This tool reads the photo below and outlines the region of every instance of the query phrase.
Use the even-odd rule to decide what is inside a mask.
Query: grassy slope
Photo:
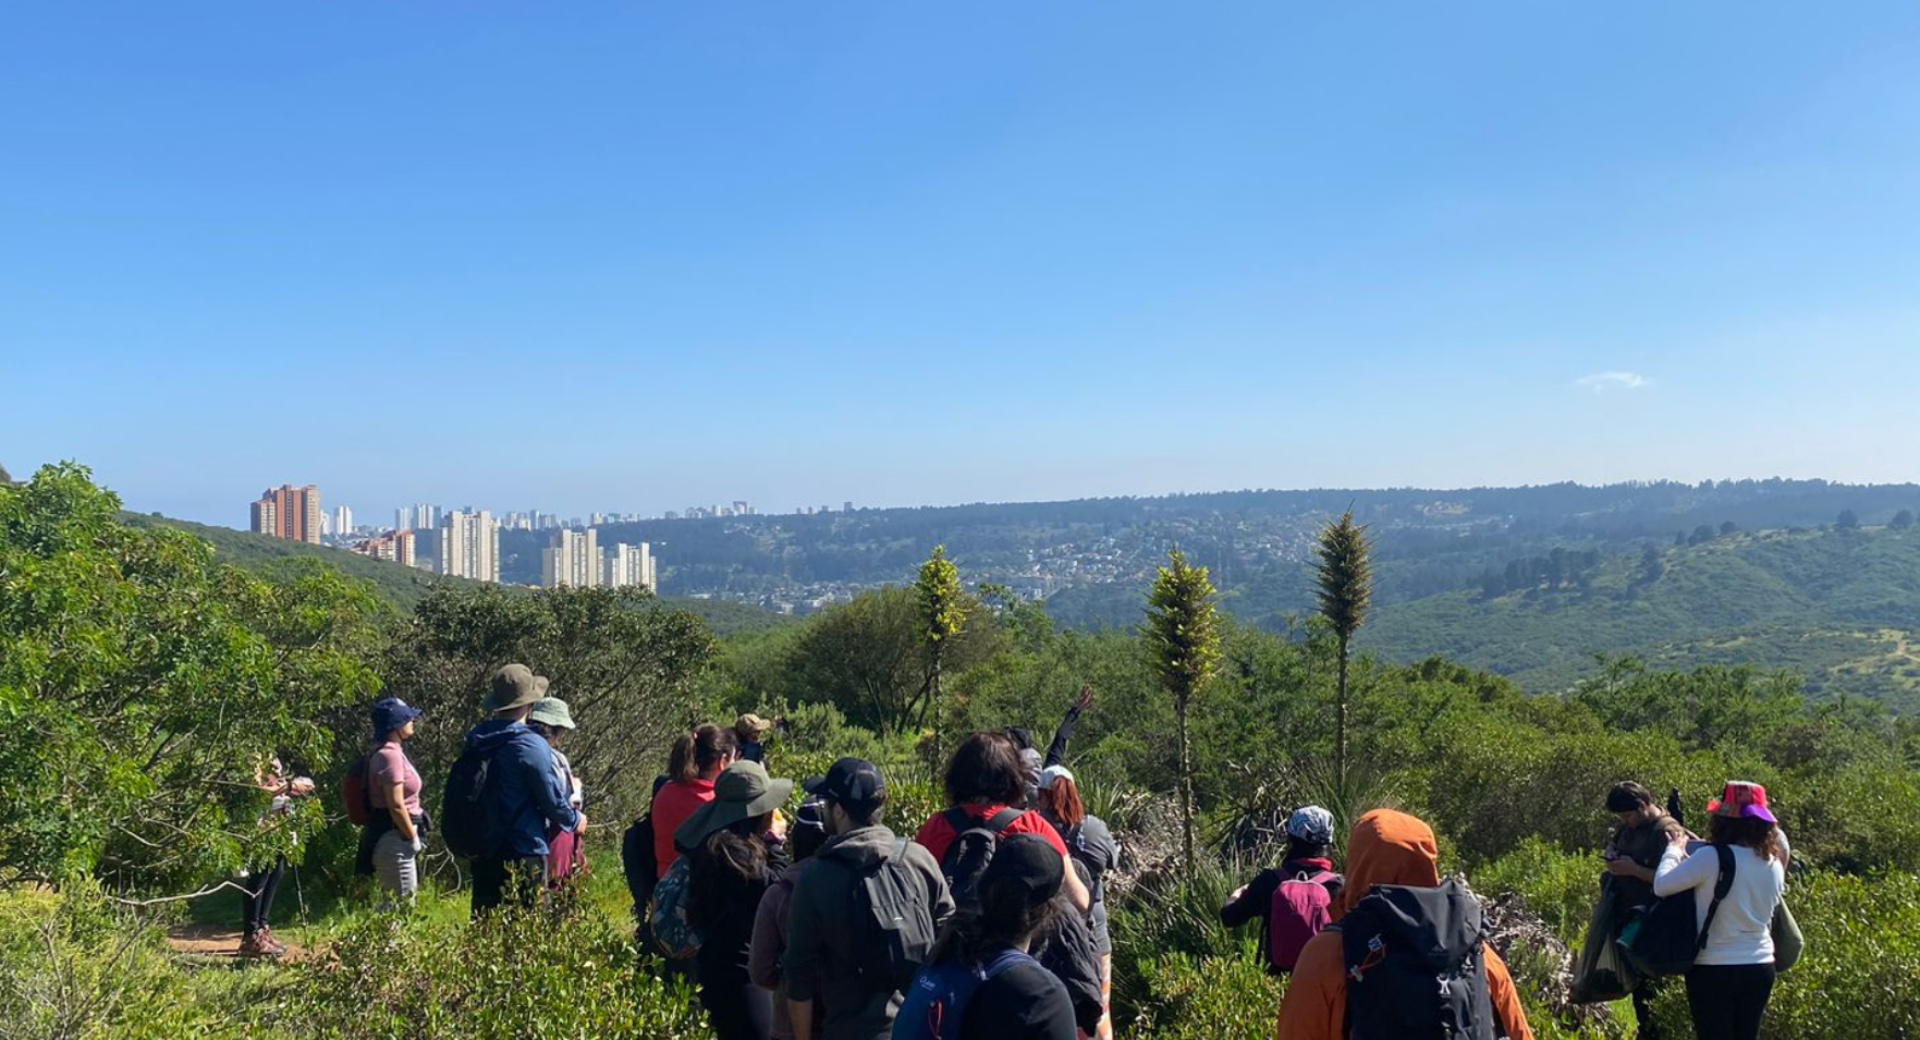
[[[1666,572],[1654,586],[1630,592],[1638,558],[1610,560],[1591,593],[1513,594],[1486,601],[1476,593],[1453,593],[1384,608],[1362,637],[1361,647],[1392,660],[1413,660],[1435,653],[1510,675],[1532,690],[1558,690],[1595,671],[1594,654],[1635,654],[1663,664],[1735,663],[1790,668],[1805,674],[1812,692],[1866,694],[1909,706],[1920,706],[1920,659],[1907,646],[1920,630],[1920,531],[1897,532],[1877,529],[1858,532],[1736,535],[1707,545],[1666,551]]]

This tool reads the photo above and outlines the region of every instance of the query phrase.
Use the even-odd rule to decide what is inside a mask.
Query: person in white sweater
[[[1709,843],[1690,851],[1687,837],[1676,834],[1655,871],[1653,889],[1656,896],[1667,897],[1692,890],[1704,942],[1686,981],[1690,1011],[1698,1040],[1756,1040],[1775,979],[1775,955],[1770,923],[1784,893],[1787,858],[1785,843],[1762,786],[1749,782],[1729,781],[1721,798],[1709,804]],[[1722,867],[1718,846],[1731,850],[1732,885],[1716,908],[1713,898]]]

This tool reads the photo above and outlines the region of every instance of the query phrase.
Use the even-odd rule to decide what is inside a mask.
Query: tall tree
[[[1190,877],[1195,865],[1193,757],[1189,718],[1190,706],[1214,675],[1220,656],[1220,628],[1214,589],[1206,568],[1190,566],[1182,552],[1171,550],[1168,566],[1161,568],[1151,591],[1144,636],[1161,683],[1174,700],[1179,748],[1179,777],[1185,862]]]
[[[1319,609],[1338,641],[1338,673],[1336,710],[1335,777],[1339,790],[1345,794],[1347,781],[1349,680],[1352,637],[1365,623],[1370,606],[1372,588],[1371,555],[1373,544],[1365,526],[1355,524],[1350,509],[1335,523],[1329,523],[1322,531],[1315,549]]]
[[[925,645],[927,668],[923,709],[931,716],[933,729],[933,757],[937,763],[943,754],[942,737],[942,669],[950,646],[964,628],[972,601],[962,589],[956,565],[946,557],[944,546],[937,546],[921,567],[915,586],[920,635]]]

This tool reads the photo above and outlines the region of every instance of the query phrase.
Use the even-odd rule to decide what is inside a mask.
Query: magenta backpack
[[[1333,893],[1344,883],[1341,875],[1321,869],[1310,874],[1304,872],[1282,881],[1275,890],[1268,913],[1269,960],[1272,967],[1281,972],[1292,972],[1308,942],[1330,925],[1330,912]]]

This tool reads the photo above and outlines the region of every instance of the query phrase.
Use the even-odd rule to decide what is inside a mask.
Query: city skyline
[[[0,453],[17,476],[61,458],[84,462],[133,509],[234,527],[233,503],[293,475],[371,519],[404,502],[658,515],[691,502],[907,506],[1300,487],[1457,487],[1784,476],[1858,482],[1910,480],[1920,421],[1907,389],[1920,381],[1920,7],[1876,0],[1830,9],[1548,9],[1508,0],[1462,9],[1299,8],[1241,1],[1194,10],[1121,0],[1092,17],[1072,7],[989,11],[894,4],[818,12],[777,4],[474,9],[430,0],[372,18],[366,8],[212,4],[190,20],[165,6],[106,0],[104,7],[24,6],[0,36],[0,95],[35,100],[0,108],[8,234],[0,244],[0,354],[10,394],[0,414]]]

